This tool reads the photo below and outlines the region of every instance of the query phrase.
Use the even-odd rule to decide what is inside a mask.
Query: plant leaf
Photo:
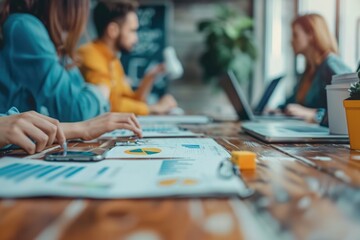
[[[208,30],[213,25],[213,21],[211,20],[205,20],[198,23],[198,31],[200,32],[204,32]]]

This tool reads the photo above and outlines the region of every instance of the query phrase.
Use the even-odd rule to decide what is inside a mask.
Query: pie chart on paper
[[[157,148],[135,148],[137,149],[133,149],[124,151],[125,154],[132,155],[144,156],[149,155],[153,155],[161,153],[161,149]]]

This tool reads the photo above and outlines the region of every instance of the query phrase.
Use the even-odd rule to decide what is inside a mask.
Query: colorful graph
[[[200,145],[192,144],[183,144],[182,146],[189,149],[200,149]]]
[[[140,156],[149,155],[153,155],[161,153],[161,149],[157,148],[135,148],[137,149],[133,149],[124,151],[125,154],[132,155],[142,155]]]
[[[164,160],[159,170],[159,175],[162,176],[168,175],[181,174],[189,170],[189,168],[193,165],[193,161],[191,160]]]
[[[165,179],[158,182],[158,185],[162,187],[168,187],[177,185],[186,186],[193,186],[198,184],[200,182],[196,179],[186,179],[176,178],[173,178],[169,179]]]
[[[11,164],[4,167],[0,169],[0,179],[4,178],[10,180],[17,182],[21,182],[30,179],[36,179],[46,181],[48,182],[53,181],[56,179],[67,179],[71,178],[79,173],[85,169],[85,167],[70,166],[62,165],[55,165],[33,164],[26,164],[14,163],[16,164]]]

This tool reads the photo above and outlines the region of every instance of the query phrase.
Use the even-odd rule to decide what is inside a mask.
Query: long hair
[[[312,36],[313,40],[312,42],[313,46],[320,55],[323,55],[331,53],[338,54],[338,46],[335,38],[330,32],[325,20],[321,15],[317,14],[307,14],[297,17],[292,23],[292,27],[299,25],[307,34]]]
[[[4,0],[3,7],[0,17],[0,26],[3,26],[8,16],[13,13],[25,13],[30,14],[38,18],[45,26],[58,52],[59,56],[68,56],[75,60],[77,43],[85,29],[89,13],[89,0]]]

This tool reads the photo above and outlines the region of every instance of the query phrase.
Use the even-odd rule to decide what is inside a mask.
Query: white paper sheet
[[[109,159],[122,159],[143,158],[147,159],[166,158],[205,158],[214,157],[222,159],[228,158],[230,156],[228,152],[214,140],[209,138],[161,138],[159,139],[145,139],[142,144],[135,146],[119,146],[115,147],[108,152],[106,158]]]
[[[40,160],[19,159],[11,158],[2,158],[0,162],[0,197],[12,198],[17,197],[48,196],[86,197],[103,199],[110,198],[142,198],[172,196],[209,196],[222,194],[229,195],[240,193],[247,190],[238,178],[224,179],[220,178],[217,171],[220,159],[214,158],[207,159],[155,160],[107,160],[95,163],[69,163],[47,162]]]
[[[174,125],[144,125],[142,126],[143,136],[144,138],[163,137],[193,137],[200,136],[203,134],[198,134],[191,132],[192,131],[182,129]],[[126,137],[130,137],[134,136],[134,133],[130,131],[126,130],[119,129],[105,134],[100,137],[101,138],[113,138]]]
[[[195,115],[175,116],[168,115],[162,116],[153,115],[151,116],[142,116],[138,117],[140,124],[205,124],[209,123],[213,120],[212,119],[206,116],[200,115]]]

